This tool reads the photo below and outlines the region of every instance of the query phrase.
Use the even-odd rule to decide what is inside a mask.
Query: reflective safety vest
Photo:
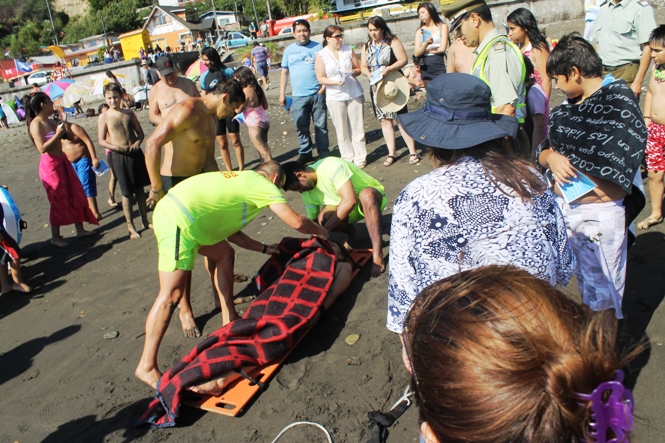
[[[485,69],[490,48],[494,48],[495,44],[501,42],[505,43],[506,50],[513,50],[519,58],[521,66],[521,80],[517,91],[518,95],[516,110],[516,117],[520,124],[524,123],[526,115],[525,92],[526,68],[523,58],[524,57],[519,48],[509,40],[507,36],[503,35],[499,35],[490,41],[481,52],[475,61],[471,71],[471,74],[479,78],[492,88],[485,74]],[[492,106],[491,112],[496,114],[496,107]]]

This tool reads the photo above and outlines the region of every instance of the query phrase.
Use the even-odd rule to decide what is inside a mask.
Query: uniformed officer
[[[650,63],[651,53],[648,44],[649,35],[656,26],[654,11],[647,0],[605,0],[600,6],[593,39],[596,43],[596,48],[603,63],[604,73],[610,73],[616,78],[620,78],[626,81],[637,96],[640,92],[643,80]]]
[[[505,34],[500,34],[493,22],[490,9],[484,0],[455,0],[451,3],[441,5],[441,12],[447,17],[452,17],[451,30],[455,31],[459,26],[464,44],[469,47],[475,47],[476,60],[472,68],[471,74],[481,79],[490,87],[492,94],[492,113],[516,116],[519,122],[523,123],[526,115],[525,96],[525,83],[526,69],[521,51]],[[525,135],[520,133],[520,153],[528,157],[529,147],[528,140]],[[524,135],[524,147],[521,139]]]

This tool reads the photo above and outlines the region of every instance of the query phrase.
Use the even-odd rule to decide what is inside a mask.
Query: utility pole
[[[55,40],[56,47],[57,45],[58,47],[59,43],[56,30],[55,28],[53,19],[49,3],[49,0],[45,0],[47,6],[48,12],[50,19]]]
[[[234,2],[235,13],[235,17],[236,23],[239,23],[238,17],[238,13],[237,2]]]
[[[107,37],[107,32],[106,30],[104,21],[103,16],[100,15],[101,21],[103,28],[105,44],[107,48],[108,50],[109,48],[109,41]]]
[[[219,27],[218,20],[216,12],[216,9],[215,0],[212,0],[213,18],[214,23],[215,27],[215,37],[217,38],[219,35]]]
[[[258,15],[257,12],[255,2],[255,0],[251,0],[251,1],[253,7],[255,19],[255,26],[258,27],[259,23]]]
[[[270,0],[266,0],[267,4],[267,8],[269,20],[272,20],[271,11]]]

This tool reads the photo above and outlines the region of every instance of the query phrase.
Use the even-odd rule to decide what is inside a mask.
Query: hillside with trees
[[[73,43],[83,38],[104,33],[102,18],[107,32],[123,33],[143,27],[143,19],[148,13],[149,9],[142,9],[153,5],[153,0],[117,0],[110,2],[106,0],[87,0],[87,8],[66,8],[70,11],[84,11],[79,15],[72,15],[57,9],[59,4],[63,6],[68,4],[52,0],[0,0],[0,58],[13,58],[24,60],[29,56],[41,54],[43,48],[56,43],[56,36],[59,44]],[[329,10],[329,0],[272,0],[270,4],[272,17],[276,19],[288,16],[297,16],[313,11]],[[252,0],[215,0],[215,10],[238,11],[254,19]],[[212,0],[205,0],[204,2],[187,4],[186,8],[196,8],[201,14],[212,10]],[[268,17],[267,4],[262,0],[254,0],[258,18],[263,19]],[[53,27],[49,14],[49,6],[53,21]]]

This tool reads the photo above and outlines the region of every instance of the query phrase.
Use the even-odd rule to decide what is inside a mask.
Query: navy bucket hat
[[[518,120],[514,117],[491,113],[491,90],[485,82],[469,74],[457,73],[449,73],[437,77],[427,85],[427,99],[425,104],[420,110],[396,116],[406,133],[419,143],[429,147],[453,150],[470,148],[491,140],[503,138],[507,136],[515,138],[518,130]]]

